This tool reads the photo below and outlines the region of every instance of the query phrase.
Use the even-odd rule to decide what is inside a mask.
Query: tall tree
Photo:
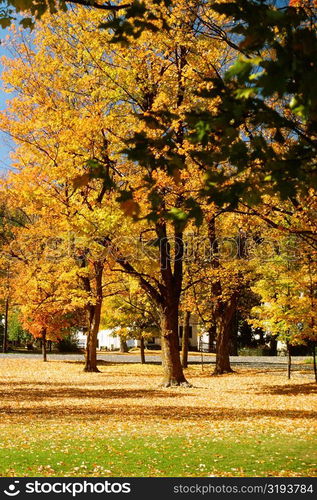
[[[7,82],[20,90],[20,95],[14,101],[7,117],[3,117],[3,125],[19,143],[18,160],[22,165],[28,164],[28,172],[41,170],[43,180],[58,197],[68,215],[69,226],[77,234],[85,234],[90,246],[98,245],[110,253],[108,261],[119,266],[125,272],[137,278],[144,291],[150,295],[160,309],[166,385],[186,383],[181,366],[178,349],[178,313],[182,290],[184,250],[183,238],[186,227],[187,212],[199,212],[199,205],[192,194],[196,192],[203,179],[203,173],[191,178],[190,173],[196,170],[189,153],[191,146],[184,138],[185,124],[182,118],[174,120],[174,114],[181,116],[192,104],[197,86],[201,80],[200,74],[212,71],[216,64],[221,65],[226,58],[218,41],[206,50],[206,42],[196,29],[198,20],[192,5],[188,8],[180,1],[172,12],[173,36],[165,30],[155,33],[144,32],[128,47],[113,47],[109,33],[96,29],[104,17],[98,12],[93,15],[83,8],[60,16],[43,26],[37,37],[38,53],[24,43],[18,48],[22,56],[19,61],[8,61],[10,70],[5,77]],[[137,219],[140,234],[147,233],[154,246],[155,266],[148,257],[141,263],[130,257],[123,236],[128,226],[117,213],[120,208],[127,214]],[[131,130],[137,130],[141,137],[145,130],[153,137],[152,153],[138,167],[121,152],[131,134]],[[153,114],[157,109],[164,110],[159,121]],[[125,116],[125,123],[117,121],[120,116]],[[116,191],[121,192],[118,200]]]

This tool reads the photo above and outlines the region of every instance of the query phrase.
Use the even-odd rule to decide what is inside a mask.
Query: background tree
[[[140,343],[140,349],[141,363],[145,364],[145,342],[151,338],[159,336],[160,332],[159,327],[159,312],[156,306],[134,280],[126,280],[126,289],[106,300],[104,307],[104,317],[102,324],[107,328],[115,329],[113,334],[119,336],[124,339],[137,339]]]
[[[265,330],[290,346],[295,345],[313,345],[313,351],[317,339],[316,318],[316,253],[309,249],[302,242],[295,240],[298,252],[296,260],[289,255],[276,255],[260,265],[259,269],[261,275],[252,289],[261,297],[261,305],[253,308],[254,319],[252,321],[253,325],[260,326]]]

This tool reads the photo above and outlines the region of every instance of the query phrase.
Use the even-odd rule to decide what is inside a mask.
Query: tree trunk
[[[96,324],[94,323],[88,332],[87,337],[87,342],[85,360],[85,364],[84,371],[89,372],[99,372],[99,369],[97,367],[97,350],[98,334],[99,326],[97,330],[94,326]]]
[[[3,343],[3,347],[2,349],[3,353],[6,353],[7,351],[8,337],[8,325],[9,307],[9,300],[10,299],[6,298],[5,305],[5,318],[4,328]]]
[[[89,328],[87,338],[87,343],[85,359],[85,364],[84,371],[89,372],[101,372],[97,367],[97,352],[98,334],[100,325],[101,315],[102,302],[103,298],[102,291],[102,283],[103,263],[98,261],[94,263],[94,265],[96,276],[95,278],[96,282],[96,304],[91,306],[89,310],[90,315],[89,320]]]
[[[182,367],[187,369],[188,365],[188,350],[189,340],[190,322],[190,318],[191,314],[190,311],[186,311],[185,313],[183,329],[182,344],[181,359]]]
[[[101,307],[102,303],[101,300],[98,300],[95,306],[91,306],[92,308],[90,317],[91,319],[87,336],[87,342],[85,360],[85,364],[84,371],[89,372],[101,372],[97,367],[97,353],[98,335],[100,323],[101,313]]]
[[[164,376],[162,386],[166,387],[177,386],[190,386],[183,373],[179,352],[178,327],[178,308],[174,309],[169,304],[165,309],[162,315],[161,324],[161,330],[162,338],[161,336],[162,348],[162,363],[164,371]]]
[[[236,311],[235,311],[232,317],[230,324],[230,355],[233,356],[238,356],[238,325]]]
[[[140,352],[141,360],[141,364],[145,364],[146,360],[145,362],[145,349],[144,338],[145,337],[141,336],[140,341]]]
[[[220,375],[226,373],[232,373],[233,371],[230,365],[231,333],[232,333],[232,321],[235,311],[237,298],[235,293],[231,298],[232,299],[225,302],[220,301],[214,313],[217,331],[216,350],[216,363],[213,375]]]
[[[228,326],[225,321],[220,321],[220,325],[217,329],[216,354],[216,363],[213,375],[220,375],[226,373],[232,373],[233,371],[230,365],[230,323]]]
[[[291,347],[289,343],[287,341],[287,349],[288,357],[287,372],[287,376],[289,380],[291,377]]]
[[[316,347],[314,342],[313,345],[312,351],[313,359],[313,366],[314,370],[315,380],[317,383],[317,374],[316,357]]]
[[[174,230],[174,252],[171,252],[170,240],[167,234],[167,228],[166,221],[162,218],[156,222],[156,233],[158,241],[160,264],[160,279],[155,287],[143,274],[138,272],[122,253],[118,247],[112,246],[112,242],[110,238],[106,238],[102,241],[104,246],[109,246],[116,251],[116,262],[129,274],[137,277],[142,288],[151,298],[161,310],[161,333],[162,363],[164,374],[164,379],[162,385],[166,387],[178,385],[189,385],[184,376],[181,364],[179,352],[178,333],[178,317],[180,296],[182,292],[184,249],[183,232],[175,223]]]
[[[231,299],[225,301],[221,298],[223,293],[221,280],[220,278],[212,283],[211,292],[213,297],[217,299],[213,311],[213,320],[216,330],[216,363],[213,375],[219,375],[233,372],[230,366],[231,323],[236,307],[236,294],[232,295]],[[220,266],[218,255],[218,246],[215,219],[213,216],[208,223],[208,234],[211,250],[215,256],[211,259],[211,264],[214,269],[218,270]]]
[[[123,353],[127,353],[129,351],[128,347],[127,342],[126,340],[120,337],[120,352]]]
[[[216,329],[215,324],[211,324],[211,325],[208,330],[208,352],[210,353],[214,352],[214,342],[216,339]]]
[[[270,341],[270,355],[272,356],[276,356],[277,354],[277,341],[276,337],[272,337]]]
[[[46,332],[47,334],[46,328],[43,328],[42,331],[42,348],[43,362],[47,362],[47,349]]]

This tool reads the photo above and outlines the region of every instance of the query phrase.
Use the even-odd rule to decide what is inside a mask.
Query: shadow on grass
[[[317,418],[317,412],[313,412],[302,410],[256,409],[245,409],[221,407],[209,408],[196,407],[164,406],[153,405],[149,406],[129,405],[130,404],[120,405],[108,404],[105,398],[105,406],[92,408],[80,405],[46,406],[34,405],[31,407],[7,408],[0,408],[2,415],[36,418],[41,417],[55,417],[59,416],[76,417],[76,419],[91,420],[97,420],[103,417],[116,417],[122,419],[126,418],[143,419],[153,417],[167,418],[170,421],[177,421],[184,420],[201,422],[223,421],[229,420],[232,421],[242,421],[246,419],[257,419],[261,417],[314,420]],[[138,396],[126,394],[124,398],[135,397],[143,397],[140,395]],[[176,395],[170,394],[170,398]],[[163,396],[166,397],[165,391]]]
[[[143,365],[139,362],[137,360],[125,361],[114,361],[98,360],[97,362],[97,366],[106,366],[135,365],[141,366],[152,365],[161,365],[161,361],[148,361]],[[58,362],[81,365],[84,366],[85,362],[82,360],[50,360],[53,362]]]
[[[48,389],[20,389],[18,388],[11,391],[0,390],[0,400],[12,399],[25,402],[27,401],[31,401],[36,405],[37,402],[43,400],[59,399],[63,401],[67,399],[88,399],[92,398],[99,399],[124,399],[147,398],[168,398],[183,397],[182,393],[158,390],[156,389],[105,389],[80,389],[75,387],[73,388],[68,385],[58,384],[48,384]]]
[[[317,386],[316,382],[307,383],[298,385],[299,384],[278,385],[268,386],[264,386],[261,391],[257,392],[257,394],[263,394],[263,393],[275,395],[288,395],[290,396],[304,394],[302,395],[309,394],[317,394]]]

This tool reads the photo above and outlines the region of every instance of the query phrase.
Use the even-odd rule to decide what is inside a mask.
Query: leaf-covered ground
[[[290,382],[282,371],[242,370],[235,374],[211,378],[207,367],[203,373],[199,366],[187,369],[187,378],[195,385],[191,388],[160,389],[161,367],[155,365],[117,364],[104,364],[100,366],[102,373],[90,374],[82,372],[82,363],[54,361],[45,364],[39,360],[0,359],[1,406],[0,411],[0,475],[5,476],[247,476],[315,476],[317,469],[316,396],[317,388],[311,375],[296,373]]]

